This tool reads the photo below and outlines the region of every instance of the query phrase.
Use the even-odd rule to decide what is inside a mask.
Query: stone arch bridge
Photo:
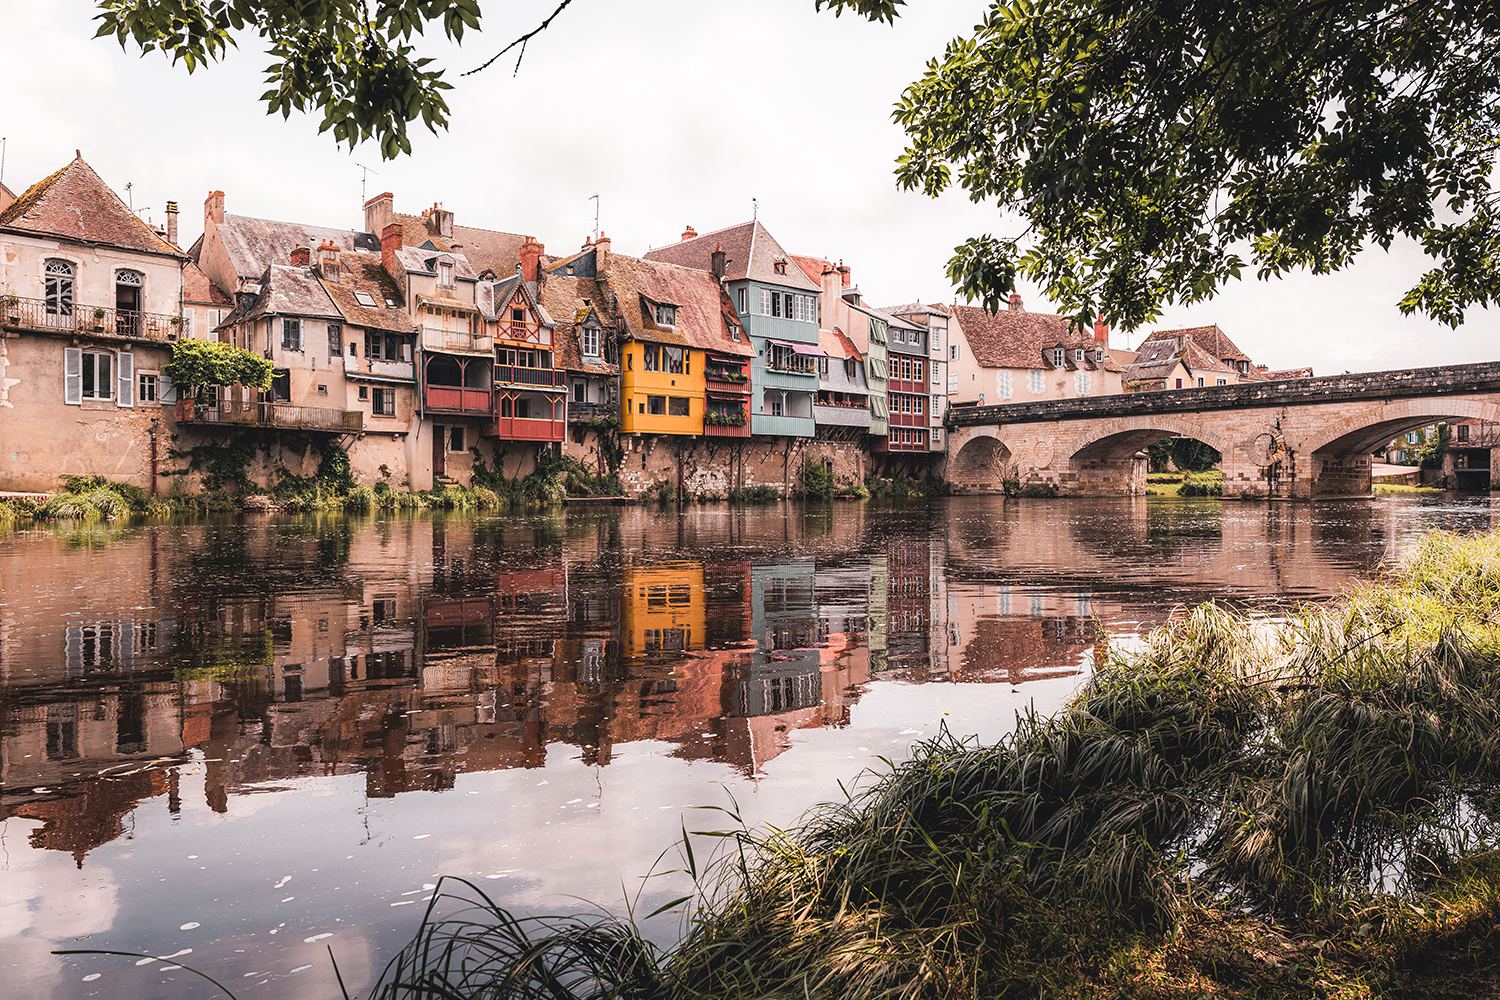
[[[1475,364],[987,406],[952,410],[944,475],[959,492],[1000,492],[1004,480],[1049,484],[1065,495],[1131,494],[1144,490],[1145,463],[1136,454],[1158,440],[1179,436],[1200,440],[1221,452],[1225,497],[1308,497],[1370,493],[1372,453],[1403,432],[1437,422],[1476,418],[1500,423],[1500,363]]]

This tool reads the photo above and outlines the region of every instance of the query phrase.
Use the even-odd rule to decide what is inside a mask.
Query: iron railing
[[[55,303],[16,296],[0,296],[0,324],[12,329],[61,332],[71,334],[104,336],[167,342],[177,339],[181,331],[180,318],[172,315],[102,307],[76,303],[64,309]]]
[[[567,375],[565,370],[546,368],[532,368],[508,365],[495,365],[494,370],[494,379],[498,383],[553,387],[566,385]]]
[[[357,432],[363,429],[363,412],[297,405],[283,402],[257,401],[223,401],[216,405],[203,404],[190,399],[178,400],[177,417],[179,423],[227,424],[341,432]]]

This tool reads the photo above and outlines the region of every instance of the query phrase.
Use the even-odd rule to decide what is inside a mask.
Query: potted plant
[[[20,320],[19,311],[20,297],[13,291],[8,291],[3,297],[3,304],[7,315],[11,324],[18,324]]]
[[[103,327],[103,320],[105,316],[105,311],[103,307],[96,307],[93,311],[93,318],[95,322],[93,329],[96,333],[102,331]]]

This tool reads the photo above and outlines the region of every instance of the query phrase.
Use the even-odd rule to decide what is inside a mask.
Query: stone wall
[[[669,435],[620,435],[624,455],[618,475],[628,496],[638,497],[663,481],[698,499],[723,499],[733,490],[768,485],[785,495],[797,490],[805,458],[831,463],[836,483],[851,488],[861,483],[869,468],[869,458],[861,444],[796,438],[760,438],[734,439],[685,437]]]

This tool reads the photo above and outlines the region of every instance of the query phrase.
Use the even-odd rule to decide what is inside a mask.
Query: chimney
[[[681,241],[687,241],[696,238],[698,235],[695,229],[689,225],[685,227],[685,229],[681,236]]]
[[[167,241],[177,247],[178,235],[178,204],[174,201],[167,201],[166,206]]]
[[[722,281],[726,272],[726,266],[727,256],[720,243],[716,242],[715,247],[711,255],[711,272],[717,281]]]
[[[377,236],[383,236],[385,229],[394,222],[393,194],[389,192],[383,192],[366,201],[364,208],[365,215],[364,226],[364,231]]]
[[[1009,303],[1009,311],[1024,311],[1023,306],[1022,299],[1018,292],[1013,291],[1010,296]]]
[[[601,232],[595,244],[596,275],[604,275],[607,270],[611,241],[608,236]]]
[[[839,271],[831,264],[826,264],[821,276],[821,291],[825,302],[834,302],[839,301]],[[828,319],[829,326],[834,325],[834,320]]]
[[[453,227],[454,213],[445,210],[436,202],[428,211],[427,221],[429,230],[441,237],[451,239],[453,235]]]
[[[841,284],[841,288],[850,288],[852,279],[851,276],[851,269],[845,265],[841,261],[837,267],[837,271],[840,276]]]
[[[406,289],[406,278],[404,268],[400,267],[396,259],[396,253],[403,245],[403,230],[401,224],[392,222],[381,231],[381,243],[382,263],[385,269],[401,288]]]
[[[1094,324],[1094,338],[1096,345],[1107,348],[1109,339],[1109,329],[1104,321],[1102,313],[1099,313]]]
[[[207,230],[209,222],[222,223],[224,219],[224,191],[210,191],[204,203],[204,212],[205,230]]]
[[[290,262],[292,266],[299,267],[308,267],[310,264],[311,253],[310,248],[303,246],[297,246],[292,251],[290,257]]]
[[[520,258],[519,263],[521,275],[524,281],[534,283],[538,281],[539,261],[544,252],[544,245],[530,236],[526,236],[519,254]]]
[[[325,239],[321,244],[318,251],[318,260],[320,273],[325,279],[337,280],[340,274],[339,246]]]

